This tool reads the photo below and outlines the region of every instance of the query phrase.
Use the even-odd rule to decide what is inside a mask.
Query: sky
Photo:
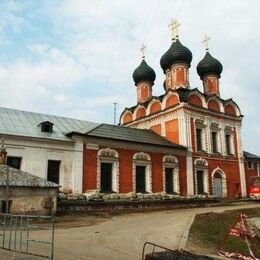
[[[205,49],[201,42],[205,34],[211,37],[209,45],[210,53],[224,65],[220,81],[220,90],[222,99],[232,98],[239,106],[243,115],[242,141],[245,150],[260,155],[260,29],[260,0],[254,0],[207,0],[94,0],[34,0],[12,1],[0,0],[0,106],[24,110],[63,116],[98,122],[113,123],[113,103],[117,102],[117,120],[123,108],[136,105],[136,88],[132,79],[132,73],[141,61],[140,47],[144,42],[147,46],[146,61],[156,71],[156,79],[153,91],[154,96],[164,94],[163,85],[164,75],[159,62],[161,57],[171,45],[171,38],[168,26],[171,19],[177,19],[181,24],[179,31],[180,41],[192,51],[193,59],[190,70],[190,88],[198,88],[202,91],[202,83],[196,72],[196,66],[205,54]]]

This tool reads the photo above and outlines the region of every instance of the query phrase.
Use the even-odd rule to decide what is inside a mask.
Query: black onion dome
[[[143,59],[141,63],[134,71],[132,76],[136,86],[140,81],[149,81],[153,83],[154,83],[156,76],[156,75],[153,69],[148,65],[144,59]]]
[[[175,42],[173,42],[171,46],[163,56],[161,57],[160,64],[164,72],[168,69],[174,64],[179,63],[186,63],[189,67],[192,60],[192,54],[190,50],[187,47],[183,46],[179,40],[178,38]]]
[[[197,72],[199,75],[201,79],[206,75],[211,74],[215,74],[219,76],[219,78],[221,73],[223,69],[223,68],[222,64],[218,60],[211,56],[209,52],[206,52],[206,53],[203,59],[198,63],[197,68]]]

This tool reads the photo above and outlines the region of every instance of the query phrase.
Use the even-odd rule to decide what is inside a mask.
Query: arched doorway
[[[221,197],[223,196],[222,191],[222,177],[220,173],[218,172],[217,171],[214,175],[214,186],[213,195],[217,197]]]
[[[212,173],[212,183],[213,195],[217,197],[226,197],[227,195],[227,187],[226,176],[224,172],[219,168],[216,168]]]

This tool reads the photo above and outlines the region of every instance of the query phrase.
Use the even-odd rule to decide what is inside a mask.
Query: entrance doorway
[[[217,171],[214,175],[214,196],[218,197],[222,197],[223,196],[222,191],[222,177],[220,173],[218,172]]]
[[[112,170],[113,164],[111,163],[101,163],[101,176],[100,187],[100,191],[104,193],[112,193]]]
[[[200,170],[197,170],[197,194],[201,194],[200,195],[204,194],[204,171]]]
[[[174,192],[174,181],[173,170],[175,169],[171,168],[165,168],[165,189],[166,193],[171,194],[175,193]]]
[[[146,191],[146,166],[136,166],[136,193],[145,193]]]

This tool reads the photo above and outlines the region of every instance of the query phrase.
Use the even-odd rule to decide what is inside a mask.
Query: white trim
[[[152,166],[151,159],[149,154],[142,152],[138,152],[140,153],[135,153],[133,157],[132,171],[132,175],[133,187],[132,187],[134,194],[136,191],[136,166],[144,166],[145,168],[145,188],[146,192],[151,193],[152,193]]]
[[[100,190],[101,182],[101,163],[111,163],[112,165],[112,191],[118,193],[119,193],[119,157],[117,151],[113,149],[107,148],[103,148],[99,150],[97,156],[97,190]]]

